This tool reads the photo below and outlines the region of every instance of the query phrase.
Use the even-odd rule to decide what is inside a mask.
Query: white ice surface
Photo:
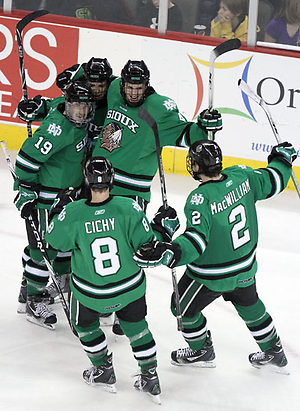
[[[286,191],[276,198],[258,203],[260,238],[257,256],[259,267],[257,276],[258,292],[274,320],[283,343],[289,362],[290,376],[264,372],[251,367],[248,362],[248,354],[259,349],[231,304],[219,299],[204,310],[215,346],[217,367],[213,369],[199,369],[175,367],[170,364],[170,351],[186,345],[176,327],[176,321],[168,309],[172,286],[170,270],[164,267],[148,270],[148,321],[158,347],[158,370],[162,389],[160,409],[171,411],[267,411],[300,411],[300,338],[299,323],[300,303],[299,292],[300,288],[299,253],[300,201],[295,192]],[[71,332],[60,304],[55,304],[58,321],[55,331],[50,331],[27,322],[25,316],[16,313],[18,295],[22,271],[21,255],[26,242],[24,222],[12,203],[14,196],[11,177],[1,151],[0,162],[1,196],[0,201],[1,224],[0,229],[0,260],[1,264],[0,287],[1,291],[0,310],[1,337],[0,342],[0,411],[59,411],[69,409],[73,411],[154,410],[159,408],[145,396],[134,390],[132,375],[138,370],[127,339],[123,336],[116,341],[110,327],[105,327],[109,347],[114,355],[114,362],[117,379],[117,394],[111,394],[84,384],[81,372],[90,364],[78,341]],[[169,204],[176,208],[184,227],[183,208],[186,196],[196,186],[191,177],[166,174],[166,180]],[[160,186],[156,177],[152,192],[152,200],[147,215],[151,218],[161,202]],[[177,269],[177,278],[182,274],[182,269]],[[13,160],[16,153],[11,152]]]

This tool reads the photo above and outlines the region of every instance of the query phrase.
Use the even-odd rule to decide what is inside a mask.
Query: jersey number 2
[[[233,243],[233,248],[236,249],[240,247],[250,241],[250,233],[248,228],[244,230],[247,220],[244,206],[240,204],[231,211],[229,215],[229,222],[231,223],[235,223],[231,231],[231,235]]]
[[[92,254],[94,258],[94,264],[95,272],[101,276],[111,275],[116,274],[120,267],[120,260],[119,260],[117,244],[116,240],[110,237],[106,237],[104,238],[99,238],[94,240],[91,245]]]

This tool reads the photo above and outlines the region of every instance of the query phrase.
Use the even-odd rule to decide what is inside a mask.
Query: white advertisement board
[[[297,131],[300,126],[300,94],[298,76],[300,65],[300,59],[243,50],[235,50],[222,55],[216,60],[214,68],[214,106],[222,113],[224,128],[217,135],[217,140],[222,146],[224,155],[253,160],[266,161],[266,154],[276,142],[275,138],[266,116],[262,108],[242,93],[238,86],[238,80],[242,79],[267,102],[269,109],[276,124],[281,138],[293,143],[299,154],[295,164],[300,166],[300,139]],[[82,29],[80,34],[79,59],[85,62],[91,55],[105,56],[109,59],[116,75],[120,75],[120,71],[128,59],[144,59],[151,72],[151,84],[158,93],[173,98],[181,111],[190,121],[208,106],[208,82],[210,53],[213,47],[211,46],[118,33]]]

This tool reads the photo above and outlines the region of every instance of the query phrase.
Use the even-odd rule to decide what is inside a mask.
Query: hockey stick
[[[44,242],[42,239],[34,221],[31,214],[28,218],[29,223],[37,243],[37,246],[40,250],[52,280],[55,286],[58,293],[59,297],[61,303],[67,318],[71,329],[73,333],[77,336],[77,333],[74,329],[70,317],[70,312],[66,301],[62,291],[58,283],[50,260],[45,247]],[[10,171],[14,181],[17,179],[17,175],[15,171],[8,151],[4,139],[0,143],[2,148]]]
[[[46,10],[37,10],[27,15],[21,20],[17,23],[16,28],[16,36],[18,48],[19,61],[20,65],[20,73],[22,85],[22,89],[23,95],[24,100],[28,100],[28,93],[27,88],[25,68],[24,59],[24,55],[22,37],[22,33],[25,27],[32,21],[44,15],[50,13]],[[28,137],[32,137],[31,121],[27,121],[27,129]]]
[[[213,108],[214,86],[214,64],[216,59],[220,56],[227,52],[237,49],[241,46],[241,41],[238,39],[230,39],[222,43],[217,46],[211,51],[210,56],[209,74],[208,89],[208,111],[211,111]],[[209,140],[214,140],[214,133],[209,130],[208,135]]]
[[[141,107],[138,112],[138,116],[143,120],[152,128],[155,138],[156,148],[156,152],[157,156],[161,190],[163,205],[164,209],[168,209],[167,196],[166,191],[166,187],[161,154],[161,150],[158,131],[157,124],[153,118],[148,111]],[[178,332],[183,330],[182,318],[179,295],[178,287],[175,268],[171,269],[172,275],[173,291],[174,289],[176,312],[177,326]]]
[[[238,85],[242,92],[243,92],[254,101],[259,105],[261,106],[265,113],[268,119],[269,123],[271,127],[276,140],[278,144],[282,142],[281,138],[278,131],[273,119],[266,103],[263,99],[263,98],[257,95],[244,80],[240,79],[239,78]],[[299,197],[300,199],[300,188],[299,183],[297,179],[293,170],[292,169],[291,177],[296,190]]]

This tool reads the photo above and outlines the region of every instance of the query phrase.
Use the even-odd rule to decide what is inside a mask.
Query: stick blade
[[[40,17],[49,13],[49,11],[45,10],[37,10],[27,15],[17,23],[16,27],[16,31],[17,33],[21,33],[27,24],[28,24],[32,21]]]
[[[214,60],[220,56],[221,55],[229,51],[236,50],[234,49],[239,49],[241,45],[241,41],[239,39],[235,38],[236,39],[230,39],[220,44],[212,50],[212,54],[214,58]]]
[[[238,81],[238,85],[241,91],[258,104],[262,106],[263,105],[263,101],[262,98],[257,95],[243,79],[239,79]]]

